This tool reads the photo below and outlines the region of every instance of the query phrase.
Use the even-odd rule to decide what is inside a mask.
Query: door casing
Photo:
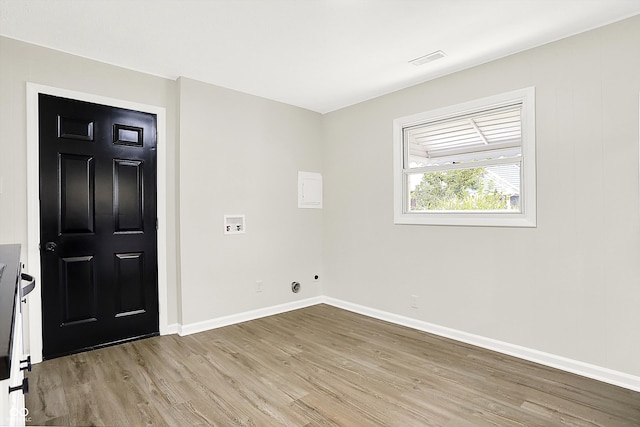
[[[168,323],[167,248],[167,228],[166,199],[167,178],[166,163],[166,112],[165,108],[86,93],[46,86],[28,82],[26,98],[27,108],[27,254],[26,270],[36,278],[36,288],[29,296],[27,326],[29,331],[26,351],[31,354],[32,363],[42,362],[42,320],[40,255],[39,244],[40,236],[39,187],[38,94],[42,93],[115,107],[135,110],[157,115],[157,205],[158,231],[157,238],[158,272],[159,331],[162,336],[170,333]]]

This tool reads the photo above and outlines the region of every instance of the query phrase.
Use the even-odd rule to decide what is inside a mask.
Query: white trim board
[[[640,377],[555,355],[532,349],[465,332],[437,325],[403,316],[328,297],[323,297],[323,302],[329,305],[381,320],[462,342],[550,367],[632,390],[640,392]]]
[[[157,115],[157,206],[158,228],[157,244],[158,248],[158,286],[159,308],[159,332],[163,335],[170,333],[168,325],[167,242],[167,228],[166,197],[167,189],[166,152],[166,108],[85,93],[27,82],[26,91],[27,153],[27,257],[26,270],[35,277],[38,284],[29,298],[29,350],[34,364],[42,361],[42,314],[40,285],[41,281],[39,241],[40,231],[39,198],[38,95],[40,93],[150,113]]]
[[[184,325],[178,325],[178,332],[180,336],[184,336],[209,330],[231,325],[261,318],[315,305],[320,304],[324,302],[323,297],[313,297],[296,301],[249,311],[241,313],[225,316],[208,320]]]

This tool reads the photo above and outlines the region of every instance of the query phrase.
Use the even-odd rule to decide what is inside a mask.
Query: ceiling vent
[[[432,62],[445,57],[446,56],[444,52],[440,50],[433,52],[418,58],[409,61],[409,63],[414,65],[417,66],[424,65],[424,64]]]

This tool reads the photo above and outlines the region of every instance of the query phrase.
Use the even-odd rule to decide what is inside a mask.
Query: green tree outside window
[[[419,210],[504,210],[509,208],[510,197],[498,191],[495,187],[493,181],[486,179],[486,168],[471,168],[425,173],[421,181],[411,194],[412,209]]]

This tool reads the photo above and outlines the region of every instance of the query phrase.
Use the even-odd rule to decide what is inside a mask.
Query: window
[[[397,119],[394,123],[394,223],[399,224],[419,224],[488,226],[535,227],[536,223],[534,88],[529,88]]]

